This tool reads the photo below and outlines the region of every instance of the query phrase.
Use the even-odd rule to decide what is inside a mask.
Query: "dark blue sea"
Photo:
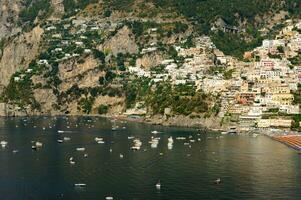
[[[193,129],[156,126],[132,122],[112,121],[108,119],[83,117],[44,117],[24,118],[0,118],[0,141],[8,141],[7,147],[0,149],[0,200],[47,200],[64,199],[68,200],[85,199],[104,199],[109,196],[118,199],[148,200],[157,199],[181,199],[185,200],[192,199],[301,199],[301,155],[284,145],[263,136],[256,137],[227,135],[222,137],[217,133],[200,131]],[[141,140],[142,145],[140,150],[134,151],[130,149],[133,145],[133,137]],[[153,136],[160,138],[158,148],[151,148],[149,142]],[[37,140],[44,145],[36,150],[32,149]],[[173,138],[174,142],[170,150],[167,145],[169,136]],[[95,141],[95,137],[103,138],[104,144],[99,144]],[[218,177],[222,180],[220,184],[213,184]],[[76,183],[84,183],[84,187],[75,187]],[[70,164],[69,157],[73,157],[74,164]],[[160,190],[155,186],[159,181],[161,185]],[[58,143],[66,137],[71,140]],[[85,151],[76,151],[80,147],[85,148]],[[186,137],[178,141],[177,137]],[[160,133],[151,134],[155,130]]]

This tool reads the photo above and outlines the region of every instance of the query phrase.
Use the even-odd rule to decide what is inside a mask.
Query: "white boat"
[[[221,134],[224,135],[228,134],[228,132],[224,131],[222,131]]]
[[[6,141],[1,141],[0,143],[3,149],[4,148],[7,146],[8,142]]]
[[[68,137],[64,137],[63,140],[65,141],[69,141],[72,140]]]
[[[121,159],[124,158],[123,154],[120,154],[120,157]]]
[[[150,132],[153,134],[155,134],[162,133],[156,130]]]
[[[98,144],[104,144],[106,142],[99,140],[101,141],[97,141]]]
[[[141,146],[142,146],[142,142],[138,139],[134,139],[136,140],[133,140],[134,144],[131,148],[133,150],[140,150]]]
[[[58,143],[63,143],[63,140],[59,140],[61,139],[57,140]]]
[[[168,139],[168,143],[172,143],[171,144],[174,142],[172,137],[169,137]]]
[[[56,131],[59,133],[64,133],[66,131],[60,130]]]
[[[87,158],[88,156],[88,154],[84,154],[84,158]]]
[[[219,178],[215,180],[214,183],[216,184],[220,184],[221,183],[221,179]]]
[[[134,136],[128,136],[128,138],[129,140],[134,139]]]
[[[113,200],[113,197],[107,197],[104,199],[109,200]]]
[[[84,183],[76,183],[75,185],[74,183],[75,187],[85,187],[87,185]]]
[[[168,140],[168,145],[167,145],[169,150],[171,150],[173,147],[173,142],[174,142],[172,137],[169,137]]]
[[[15,154],[19,152],[18,150],[13,150],[12,152]]]
[[[160,180],[156,185],[156,187],[158,190],[161,189],[161,185]]]
[[[42,147],[43,145],[43,143],[37,141],[35,144],[36,147]]]
[[[176,137],[177,140],[186,140],[186,138],[184,137]]]
[[[97,137],[95,139],[96,142],[101,141],[103,141],[103,138]]]
[[[84,147],[80,147],[75,149],[78,151],[85,151],[85,148]]]

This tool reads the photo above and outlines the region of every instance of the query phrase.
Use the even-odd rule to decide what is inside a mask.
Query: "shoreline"
[[[139,116],[133,115],[132,117],[127,115],[110,115],[88,114],[60,114],[50,115],[30,114],[28,115],[24,115],[4,116],[0,116],[5,118],[18,117],[100,117],[108,119],[115,120],[133,122],[149,124],[154,125],[158,125],[168,127],[175,127],[190,128],[211,131],[225,131],[229,130],[229,126],[220,126],[218,118],[191,118],[184,116],[179,115],[167,118],[161,115],[156,115],[151,117]]]

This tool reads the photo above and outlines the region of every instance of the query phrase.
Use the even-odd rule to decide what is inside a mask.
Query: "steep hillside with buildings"
[[[242,130],[248,130],[254,127],[263,127],[277,126],[299,128],[299,123],[301,56],[301,25],[299,17],[300,2],[294,0],[287,2],[266,1],[263,6],[262,1],[230,1],[221,4],[216,8],[215,1],[174,1],[170,0],[158,1],[128,0],[124,1],[70,0],[29,0],[25,1],[3,1],[1,10],[15,17],[11,22],[13,29],[6,29],[0,44],[0,90],[1,94],[0,115],[16,116],[23,115],[57,115],[61,114],[82,115],[101,115],[138,118],[155,123],[185,125],[204,125],[211,128],[223,128],[236,124]],[[203,9],[218,9],[204,15],[200,13]],[[7,14],[1,14],[1,20],[8,21]],[[264,7],[255,11],[260,6]]]

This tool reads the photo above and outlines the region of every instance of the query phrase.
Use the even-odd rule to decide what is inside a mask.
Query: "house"
[[[258,119],[257,123],[257,127],[260,128],[279,127],[288,128],[290,128],[291,127],[292,121],[291,119]]]
[[[17,82],[18,82],[22,79],[21,78],[17,76],[18,77],[14,77],[14,81]]]

